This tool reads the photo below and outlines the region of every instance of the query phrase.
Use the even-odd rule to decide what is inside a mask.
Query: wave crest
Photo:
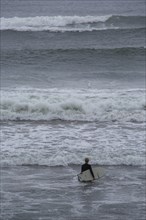
[[[141,28],[145,27],[145,16],[119,16],[115,15],[95,16],[78,16],[74,15],[76,16],[48,16],[24,17],[20,17],[6,18],[2,17],[0,21],[1,23],[1,30],[6,30],[27,31],[50,31],[54,32],[77,31],[86,31],[103,30],[107,29],[128,28]]]
[[[110,91],[106,91],[92,90],[86,89],[88,90],[78,90],[80,91],[72,90],[45,90],[40,92],[36,90],[32,92],[33,91],[2,92],[1,99],[1,120],[32,120],[36,121],[43,120],[48,121],[56,119],[70,121],[122,121],[141,122],[145,122],[145,108],[143,107],[145,104],[144,95],[144,91],[140,90],[139,91],[135,90],[131,92],[125,91],[126,92],[120,91],[114,92]]]

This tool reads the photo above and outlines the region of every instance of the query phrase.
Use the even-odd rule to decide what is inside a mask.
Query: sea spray
[[[99,122],[108,121],[127,121],[138,122],[140,123],[145,121],[145,102],[144,90],[119,90],[112,92],[112,90],[94,90],[90,89],[78,90],[67,90],[60,89],[56,90],[41,90],[41,93],[37,89],[32,92],[26,89],[27,90],[3,91],[1,97],[1,120],[30,120],[35,121],[40,120],[51,121],[49,120],[59,119],[69,121],[101,121]]]
[[[73,15],[75,16],[47,16],[25,17],[18,17],[6,18],[2,17],[0,20],[1,24],[1,30],[6,30],[27,31],[51,31],[55,32],[60,31],[58,32],[71,31],[89,31],[110,29],[125,28],[135,28],[133,27],[140,28],[145,27],[145,16],[119,16],[113,15],[91,16],[79,16]]]

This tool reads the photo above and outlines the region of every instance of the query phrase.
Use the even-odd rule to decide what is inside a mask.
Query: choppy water
[[[38,195],[40,202],[40,214],[38,219],[68,219],[69,213],[66,205],[63,213],[59,211],[60,215],[57,214],[57,210],[62,210],[58,199],[57,207],[51,190],[49,204],[52,204],[53,216],[48,212],[43,214],[45,197],[40,198],[39,194],[32,192],[33,183],[36,176],[31,173],[32,169],[34,173],[39,169],[43,174],[39,181],[40,185],[52,186],[51,178],[56,183],[60,181],[59,172],[68,172],[67,169],[73,166],[74,171],[70,175],[70,183],[75,187],[77,193],[79,186],[76,181],[76,175],[80,170],[79,166],[83,161],[84,157],[89,156],[93,165],[106,166],[107,174],[110,178],[110,166],[113,166],[111,172],[115,172],[119,184],[121,180],[119,166],[121,167],[122,176],[129,175],[129,169],[136,170],[137,183],[134,183],[135,179],[127,180],[128,187],[136,184],[131,193],[142,191],[145,182],[138,176],[144,176],[145,162],[145,119],[146,114],[145,91],[145,12],[144,8],[145,4],[143,0],[127,1],[38,1],[31,0],[27,1],[19,0],[12,1],[1,0],[1,25],[0,29],[1,37],[1,100],[0,104],[1,118],[1,169],[3,173],[2,188],[4,206],[1,217],[5,219],[18,219],[23,216],[15,210],[19,200],[22,207],[26,200],[30,205],[32,200],[20,199],[20,189],[12,195],[10,187],[4,188],[7,184],[15,179],[18,185],[19,174],[26,168],[28,176],[33,175],[27,189],[33,199]],[[140,207],[137,215],[129,215],[124,207],[127,206],[125,200],[129,199],[128,191],[122,195],[125,185],[120,190],[120,202],[126,214],[126,218],[119,209],[117,199],[114,195],[119,189],[113,174],[111,183],[107,177],[101,182],[105,187],[108,197],[112,202],[112,206],[108,203],[100,212],[101,219],[107,219],[107,214],[113,220],[118,212],[118,219],[144,219],[145,215],[143,209],[144,199],[141,193],[137,201],[133,196],[129,201],[129,208]],[[80,220],[84,217],[86,199],[90,200],[93,220],[95,218],[95,206],[97,197],[92,198],[92,190],[90,196],[81,198],[81,207],[75,198],[76,208],[71,204],[70,214],[74,210],[76,214],[71,216]],[[32,210],[28,211],[28,207],[22,208],[22,213],[30,213],[22,218],[27,219],[36,219],[36,211],[38,206],[34,204]],[[62,198],[61,190],[64,185],[68,188],[68,182],[61,182],[55,195]],[[45,179],[46,173],[45,167],[50,172],[55,169],[54,177],[49,175],[49,179]],[[63,204],[68,203],[68,197],[64,196]],[[26,187],[25,183],[21,189],[24,194]],[[95,191],[97,192],[98,183],[95,183]],[[108,188],[113,192],[110,198]],[[98,203],[105,202],[101,198]],[[79,195],[84,192],[79,190]],[[42,191],[42,187],[36,189]],[[8,175],[10,179],[6,180]],[[63,170],[60,166],[64,166]]]
[[[99,219],[121,220],[125,219],[126,220],[144,220],[146,215],[145,204],[145,197],[144,193],[145,187],[145,180],[143,175],[144,169],[141,167],[121,167],[123,166],[115,167],[108,167],[106,176],[98,182],[85,184],[77,182],[76,174],[79,170],[81,168],[77,166],[67,167],[56,167],[52,168],[41,166],[26,167],[14,167],[10,169],[5,168],[2,172],[3,182],[1,212],[2,219],[10,219],[17,220],[22,219],[24,220],[29,219],[34,220],[38,219],[47,220],[54,220],[58,219],[62,220],[75,219],[80,220],[84,219],[87,220],[91,219],[96,220],[98,215]]]

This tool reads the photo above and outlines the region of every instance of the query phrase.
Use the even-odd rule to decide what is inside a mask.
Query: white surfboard
[[[91,173],[90,170],[87,170],[77,175],[78,176],[78,180],[81,182],[86,182],[93,181],[93,178]],[[105,170],[103,168],[97,167],[93,167],[95,168],[92,168],[95,178],[95,179],[99,179],[100,178],[105,174]]]

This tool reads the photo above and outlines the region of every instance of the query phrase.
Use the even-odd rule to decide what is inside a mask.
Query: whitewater
[[[68,0],[43,1],[39,0],[1,0],[0,32],[1,36],[1,79],[0,102],[0,123],[1,127],[0,136],[0,182],[1,198],[0,219],[5,220],[90,220],[118,220],[146,220],[145,197],[145,175],[146,167],[145,130],[146,126],[145,77],[145,54],[146,50],[145,43],[145,0],[109,0],[80,0],[76,1]],[[76,177],[81,171],[81,166],[84,162],[85,157],[89,157],[91,165],[101,167],[106,171],[104,177],[91,183],[80,183]]]
[[[26,31],[46,31],[57,32],[74,31],[72,32],[81,31],[89,31],[115,29],[121,29],[144,28],[145,26],[145,16],[123,16],[115,15],[93,16],[76,16],[78,15],[70,16],[63,16],[59,15],[61,16],[47,16],[25,17],[18,17],[6,18],[4,17],[0,18],[1,25],[0,30],[5,30]]]
[[[2,126],[1,139],[1,167],[14,166],[62,166],[79,165],[81,160],[87,156],[93,160],[93,164],[114,166],[121,165],[125,165],[140,166],[145,165],[145,147],[144,143],[145,129],[145,89],[103,89],[101,90],[88,88],[78,89],[60,89],[56,88],[48,89],[36,89],[24,88],[14,89],[3,90],[1,100],[1,122]]]
[[[104,165],[104,166],[111,165],[117,166],[118,165],[125,165],[140,166],[145,165],[145,147],[143,138],[145,134],[145,123],[127,122],[126,124],[121,122],[88,122],[72,121],[72,122],[56,120],[51,122],[41,121],[26,121],[28,122],[21,121],[3,122],[2,125],[3,129],[1,135],[1,167],[18,166],[47,166],[49,167],[79,165],[87,156],[91,159],[93,164]]]
[[[2,95],[0,108],[1,112],[1,121],[6,120],[13,120],[17,121],[26,120],[37,121],[41,120],[48,121],[54,120],[73,121],[79,121],[90,122],[94,121],[101,122],[107,121],[130,122],[145,123],[145,112],[146,108],[145,103],[145,90],[141,89],[121,90],[116,91],[111,89],[110,90],[86,89],[79,90],[79,89],[74,90],[72,89],[36,89],[32,90],[28,89],[14,89],[9,91],[2,91],[1,94]]]

